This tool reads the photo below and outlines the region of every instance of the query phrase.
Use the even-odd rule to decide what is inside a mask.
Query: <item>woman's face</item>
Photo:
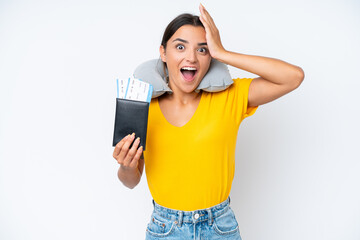
[[[183,92],[189,93],[195,90],[208,70],[210,65],[211,57],[207,47],[205,29],[199,26],[183,25],[185,26],[180,27],[168,41],[165,50],[163,46],[160,47],[160,54],[163,62],[166,62],[169,74],[169,84],[173,91],[176,88]]]

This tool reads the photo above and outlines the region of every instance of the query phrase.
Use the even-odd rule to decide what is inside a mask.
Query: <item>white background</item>
[[[126,78],[131,75],[136,66],[144,61],[159,57],[158,48],[166,25],[180,13],[187,12],[198,14],[198,1],[77,1],[14,1],[0,0],[0,240],[89,239],[119,239],[130,240],[144,239],[146,226],[152,211],[151,197],[147,185],[145,172],[139,185],[133,190],[126,189],[117,178],[118,163],[112,158],[112,140],[116,92],[116,78]],[[310,0],[296,1],[282,0],[203,1],[218,26],[225,48],[236,52],[277,58],[302,67],[306,75],[303,84],[293,92],[271,103],[259,107],[255,115],[245,120],[240,127],[237,144],[235,176],[231,193],[231,204],[239,223],[242,240],[339,240],[360,240],[360,232],[359,96],[360,38],[360,3],[356,0],[318,1]],[[232,77],[254,77],[255,75],[230,67]]]

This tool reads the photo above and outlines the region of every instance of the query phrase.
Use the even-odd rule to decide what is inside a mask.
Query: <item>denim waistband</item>
[[[230,196],[226,200],[219,204],[209,208],[196,210],[192,211],[185,211],[172,209],[164,207],[160,205],[153,200],[152,200],[154,207],[154,211],[162,217],[166,218],[173,221],[180,226],[183,223],[193,223],[205,221],[209,221],[209,225],[212,225],[213,219],[221,215],[226,212],[229,208],[230,204]]]

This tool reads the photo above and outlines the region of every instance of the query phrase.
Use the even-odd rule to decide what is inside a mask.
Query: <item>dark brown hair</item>
[[[190,14],[189,13],[185,13],[178,16],[170,22],[166,28],[162,39],[161,44],[166,50],[166,45],[168,41],[179,28],[185,25],[198,26],[204,27],[202,23],[199,18],[199,16]]]

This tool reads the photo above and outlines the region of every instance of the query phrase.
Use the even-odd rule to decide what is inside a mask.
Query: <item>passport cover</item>
[[[137,101],[119,98],[116,98],[116,105],[115,122],[113,140],[113,147],[123,138],[129,134],[135,133],[135,139],[140,136],[140,140],[139,147],[142,146],[145,151],[146,143],[147,125],[148,119],[149,103],[147,102]]]

